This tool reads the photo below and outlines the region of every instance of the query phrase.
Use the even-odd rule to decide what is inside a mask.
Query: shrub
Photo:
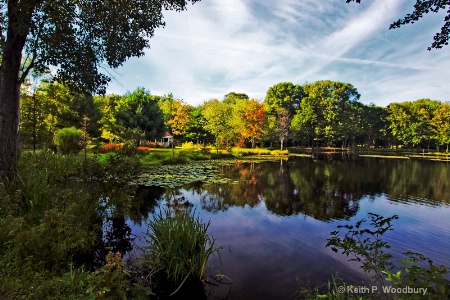
[[[203,148],[203,145],[201,144],[195,144],[192,142],[184,142],[186,143],[182,143],[182,148],[185,149],[195,149],[199,150]]]
[[[61,129],[55,134],[54,141],[56,145],[59,152],[64,155],[71,155],[78,154],[83,148],[83,131],[74,127],[65,128]]]
[[[121,155],[130,157],[134,156],[138,154],[138,151],[135,145],[131,143],[124,143],[117,153]]]
[[[151,290],[143,287],[138,284],[132,284],[132,279],[129,271],[125,269],[125,264],[122,259],[122,256],[120,252],[114,254],[110,251],[107,256],[106,261],[106,265],[94,272],[89,279],[87,291],[91,299],[148,299],[148,296],[152,294]]]
[[[326,246],[331,246],[332,250],[336,252],[341,248],[343,254],[352,257],[350,260],[359,262],[363,270],[373,283],[383,287],[386,281],[390,282],[397,287],[402,288],[415,289],[426,288],[426,296],[434,299],[443,299],[450,294],[450,281],[444,278],[448,273],[447,267],[434,265],[432,260],[418,253],[410,252],[402,253],[408,258],[401,261],[404,266],[396,272],[390,272],[395,267],[392,261],[393,256],[385,251],[391,248],[389,244],[382,240],[382,235],[391,230],[393,230],[391,222],[399,217],[396,215],[386,218],[376,214],[369,213],[370,221],[370,225],[374,228],[363,228],[362,226],[366,220],[360,220],[354,225],[341,225],[337,228],[344,228],[348,230],[342,239],[339,231],[334,231]],[[408,299],[422,299],[423,294],[408,294]]]
[[[106,153],[111,152],[115,152],[121,149],[123,145],[124,144],[119,144],[109,143],[111,144],[102,145],[99,147],[101,151],[101,152]]]
[[[144,154],[144,155],[149,153],[152,149],[150,147],[144,146],[139,146],[138,145],[137,150],[139,154]]]

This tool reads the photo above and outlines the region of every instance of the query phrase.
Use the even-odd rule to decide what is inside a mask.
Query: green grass
[[[0,268],[0,295],[5,299],[86,299],[86,290],[90,284],[87,280],[91,272],[83,267],[81,262],[86,261],[86,268],[94,267],[95,262],[82,259],[92,257],[92,250],[102,245],[102,223],[103,213],[107,206],[98,201],[103,195],[107,195],[109,200],[107,205],[115,207],[117,212],[128,207],[132,198],[128,192],[135,189],[128,184],[138,171],[136,159],[115,155],[105,155],[103,164],[91,157],[85,162],[82,156],[63,156],[44,151],[34,153],[22,152],[18,162],[18,170],[14,178],[0,178]]]
[[[146,165],[163,164],[182,164],[191,161],[237,158],[251,156],[256,157],[272,157],[287,156],[289,152],[286,150],[281,151],[279,150],[271,150],[263,148],[243,148],[235,147],[230,150],[224,149],[217,149],[210,147],[204,149],[194,148],[184,148],[176,147],[174,153],[174,158],[172,158],[172,150],[169,148],[162,148],[156,149],[149,155],[141,159],[141,162]]]

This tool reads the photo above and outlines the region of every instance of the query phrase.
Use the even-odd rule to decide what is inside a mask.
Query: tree
[[[341,107],[338,113],[338,131],[342,140],[342,148],[349,146],[351,141],[351,147],[354,148],[356,147],[356,139],[363,131],[363,126],[362,122],[363,114],[363,104],[359,102],[355,101],[356,102],[351,102]]]
[[[100,120],[101,130],[101,138],[111,143],[120,140],[119,131],[119,125],[116,119],[116,108],[121,99],[121,96],[114,94],[109,95],[105,95],[99,96],[94,97],[94,101],[100,109],[102,114],[102,119]]]
[[[174,157],[174,150],[175,135],[184,135],[186,131],[189,120],[191,108],[193,107],[186,103],[182,100],[173,100],[171,107],[169,120],[166,123],[166,125],[169,125],[174,138],[174,140],[172,143],[172,157]]]
[[[411,102],[412,124],[410,124],[412,130],[412,134],[413,144],[426,144],[429,151],[431,143],[434,138],[433,129],[431,122],[434,116],[436,110],[440,107],[441,103],[440,101],[427,99],[421,99]]]
[[[36,149],[51,145],[53,138],[53,134],[51,131],[51,124],[47,121],[51,120],[50,110],[51,104],[41,91],[38,89],[34,88],[30,95],[30,93],[23,92],[21,96],[22,99],[20,109],[21,120],[20,127],[20,141],[24,148],[32,148],[34,153]]]
[[[170,114],[170,118],[167,122],[167,125],[169,125],[173,134],[176,135],[184,135],[186,131],[187,125],[189,121],[190,113],[193,107],[186,103],[182,100],[173,100],[172,106]]]
[[[284,141],[289,135],[289,131],[291,124],[292,117],[291,114],[288,109],[282,109],[281,113],[278,114],[278,121],[277,119],[278,127],[278,136],[280,140],[280,146],[282,152],[283,150]]]
[[[265,113],[263,104],[261,104],[258,100],[253,99],[248,102],[248,104],[245,109],[244,114],[244,118],[246,125],[245,131],[246,136],[250,137],[252,146],[253,149],[255,146],[255,140],[259,140],[262,136],[265,125]]]
[[[386,108],[376,106],[372,103],[369,105],[364,105],[362,108],[362,129],[366,146],[371,147],[377,146],[380,142],[384,139],[388,125],[386,120],[387,114]]]
[[[137,88],[134,92],[124,95],[116,106],[116,119],[122,128],[120,134],[123,139],[133,140],[136,145],[139,145],[142,139],[152,140],[161,137],[164,131],[164,122],[162,113],[158,105],[159,97],[152,95],[143,88]]]
[[[241,99],[242,100],[249,100],[249,96],[244,93],[240,93],[230,92],[229,93],[225,95],[222,102],[226,104],[231,105],[235,104],[237,100]]]
[[[304,96],[301,101],[300,106],[292,120],[292,124],[296,130],[303,130],[309,134],[312,139],[314,148],[314,141],[324,140],[329,145],[338,138],[352,139],[357,135],[359,116],[352,116],[349,121],[348,111],[356,108],[356,104],[360,96],[357,90],[351,84],[327,80],[323,80],[312,83],[308,83],[303,86]],[[354,123],[349,127],[350,121]]]
[[[155,28],[164,26],[162,11],[166,9],[180,11],[185,9],[188,1],[193,3],[200,0],[125,1],[106,1],[86,0],[82,1],[40,0],[7,1],[0,0],[0,53],[2,53],[0,71],[0,141],[0,172],[11,176],[15,169],[17,158],[20,97],[20,87],[31,70],[42,72],[50,66],[57,67],[55,77],[62,82],[68,82],[73,88],[92,93],[105,91],[105,87],[110,78],[98,70],[105,67],[116,68],[129,58],[144,55],[143,49],[149,46],[149,39],[153,36]],[[27,57],[28,65],[21,70],[22,52]]]
[[[450,141],[450,102],[445,102],[437,109],[431,123],[433,125],[437,140],[440,145],[446,145],[446,152],[448,153]]]
[[[281,143],[289,136],[290,124],[295,111],[299,109],[300,103],[303,97],[303,88],[299,85],[295,85],[290,82],[281,82],[269,88],[264,101],[264,108],[267,114],[268,133],[269,132],[278,137]],[[282,126],[279,122],[281,120],[286,121]],[[280,148],[284,148],[282,144]]]
[[[198,105],[191,110],[191,114],[188,120],[188,124],[187,124],[185,137],[189,140],[197,143],[200,141],[204,146],[207,141],[213,139],[212,135],[205,128],[206,120],[202,113],[203,107],[202,105]]]
[[[411,124],[411,115],[409,102],[405,102],[401,103],[392,103],[387,106],[388,115],[387,119],[389,123],[389,128],[391,131],[393,136],[405,145],[412,144],[412,132],[410,124]]]
[[[223,142],[227,142],[231,132],[229,119],[231,114],[230,113],[230,106],[227,105],[216,99],[212,99],[204,103],[203,106],[202,114],[206,121],[204,128],[210,132],[215,138],[215,144],[218,152],[219,147]]]
[[[411,23],[412,24],[420,20],[426,14],[431,12],[436,13],[441,10],[445,10],[447,5],[450,5],[450,1],[446,0],[416,0],[416,4],[414,4],[414,11],[404,17],[392,23],[389,28],[390,29],[400,28],[403,25]],[[448,43],[450,32],[450,7],[447,11],[447,14],[444,18],[444,23],[441,28],[441,32],[436,33],[434,37],[434,41],[431,45],[427,50],[442,48],[444,45],[448,45]],[[346,0],[346,4],[347,3],[354,1],[357,3],[361,3],[361,0]]]

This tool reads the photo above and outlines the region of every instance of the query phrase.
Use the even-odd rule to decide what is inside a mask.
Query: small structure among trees
[[[164,147],[170,147],[173,143],[173,135],[166,131],[164,136],[162,137],[160,142],[156,143]]]

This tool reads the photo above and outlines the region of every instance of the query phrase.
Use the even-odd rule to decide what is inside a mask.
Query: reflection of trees
[[[422,201],[449,202],[447,197],[450,193],[449,165],[444,163],[370,158],[359,158],[347,155],[339,155],[339,158],[327,156],[320,160],[313,160],[309,158],[303,158],[292,161],[277,163],[273,162],[257,163],[238,163],[233,166],[227,166],[223,168],[223,175],[232,180],[227,184],[214,184],[197,187],[201,196],[201,204],[203,209],[214,212],[227,210],[231,206],[257,206],[264,200],[268,210],[276,214],[284,216],[301,213],[308,215],[320,220],[344,219],[353,216],[359,208],[358,203],[362,197],[374,197],[382,193],[395,200],[411,201],[411,199]]]
[[[107,255],[108,251],[112,251],[113,253],[120,252],[123,254],[126,253],[132,249],[131,229],[126,223],[124,216],[114,216],[105,220],[103,231],[104,231],[103,244],[104,253],[100,256],[102,260]]]
[[[83,266],[89,269],[97,268],[103,266],[105,263],[105,258],[109,251],[118,252],[124,254],[131,250],[132,248],[131,228],[126,223],[124,216],[113,215],[104,218],[100,216],[96,216],[92,218],[92,234],[95,234],[98,238],[94,246],[84,252],[75,254],[73,260],[75,266]]]
[[[355,214],[357,210],[357,199],[354,192],[340,188],[338,184],[348,180],[342,175],[347,173],[334,170],[330,167],[324,168],[326,162],[306,160],[303,164],[281,162],[279,163],[265,163],[263,169],[259,174],[258,180],[264,183],[264,189],[261,189],[261,195],[264,200],[268,210],[278,215],[286,216],[301,213],[312,216],[317,219],[326,220],[338,218],[346,218]],[[334,178],[334,174],[341,175],[340,179]]]
[[[282,160],[281,159],[278,171],[274,170],[267,175],[266,185],[264,190],[262,192],[262,197],[264,198],[267,209],[272,212],[279,215],[292,215],[293,213],[297,213],[300,208],[298,194],[294,187],[293,183],[290,177],[290,165]],[[261,180],[264,181],[264,176]]]
[[[355,184],[357,183],[353,180],[357,178],[353,172],[349,172],[349,168],[341,168],[350,162],[342,163],[342,166],[336,166],[332,163],[325,161],[314,161],[313,163],[305,164],[301,164],[297,163],[292,165],[290,176],[299,199],[301,212],[305,214],[321,220],[341,219],[353,216],[358,211],[358,201],[364,194],[361,190],[361,185]]]
[[[157,201],[161,199],[166,189],[159,187],[151,187],[139,186],[136,191],[135,196],[131,202],[127,213],[130,219],[136,224],[141,225],[143,221],[148,220],[149,214],[153,213],[155,208],[157,204]]]
[[[225,198],[222,194],[223,194],[223,186],[215,184],[214,184],[204,188],[208,190],[208,194],[202,194],[200,200],[201,208],[209,212],[216,213],[220,211],[225,211],[229,208],[230,204],[225,202]]]
[[[222,167],[222,171],[224,176],[231,179],[233,181],[226,185],[220,184],[214,184],[204,185],[203,188],[208,193],[201,196],[201,204],[203,209],[212,212],[225,211],[231,206],[238,206],[242,207],[246,205],[254,207],[260,204],[260,200],[259,196],[263,187],[264,183],[259,180],[261,171],[260,165],[255,163],[245,164],[237,162],[235,165]]]
[[[390,199],[395,200],[409,201],[413,200],[426,202],[430,204],[450,203],[449,195],[450,193],[450,165],[442,162],[424,161],[392,161],[389,166],[388,180],[384,183],[384,188]]]

